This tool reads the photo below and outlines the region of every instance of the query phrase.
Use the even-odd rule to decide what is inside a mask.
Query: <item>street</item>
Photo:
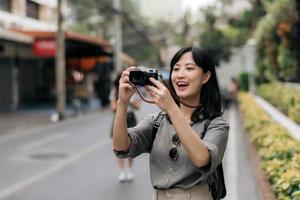
[[[149,175],[148,155],[142,155],[134,160],[134,170],[135,180],[131,182],[120,184],[117,179],[118,173],[118,168],[112,149],[110,134],[111,124],[113,115],[108,109],[100,112],[83,115],[54,124],[48,124],[26,129],[17,129],[9,133],[0,135],[0,199],[11,200],[80,200],[85,199],[94,200],[104,199],[115,200],[119,199],[130,200],[152,200],[152,188]],[[223,163],[228,193],[226,199],[230,200],[241,199],[258,200],[258,194],[247,147],[242,129],[239,121],[240,117],[235,107],[225,112],[224,118],[230,122],[231,127],[229,140]],[[154,112],[157,108],[148,104],[142,104],[142,108],[138,114],[139,119],[149,113]]]

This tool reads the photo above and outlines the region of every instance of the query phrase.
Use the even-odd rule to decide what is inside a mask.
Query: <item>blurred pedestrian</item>
[[[104,107],[108,106],[110,102],[109,99],[110,92],[111,88],[111,76],[114,66],[111,58],[107,56],[101,63],[99,62],[96,63],[95,70],[96,80],[94,84],[95,93],[99,99],[100,103],[101,106]]]
[[[235,105],[237,104],[237,96],[239,89],[239,85],[237,80],[233,77],[232,76],[229,88],[231,99],[231,104],[232,102],[234,106]]]
[[[171,61],[170,79],[169,81],[170,89],[160,82],[152,78],[149,80],[154,84],[145,86],[146,90],[152,98],[154,102],[161,110],[161,112],[152,114],[140,122],[135,127],[127,129],[126,124],[126,111],[131,97],[134,93],[134,88],[129,81],[129,73],[136,67],[130,67],[123,71],[120,81],[119,89],[118,108],[116,112],[113,130],[113,147],[116,154],[119,158],[135,157],[143,153],[150,153],[150,171],[151,181],[155,192],[152,199],[156,200],[175,199],[208,200],[212,199],[207,181],[211,174],[222,161],[228,138],[229,125],[222,117],[222,106],[220,90],[218,85],[215,67],[211,57],[207,51],[203,49],[195,47],[188,47],[182,49],[175,54]],[[153,131],[153,124],[162,113],[164,116],[158,127],[157,132]],[[207,128],[203,138],[202,139],[205,124]]]
[[[134,176],[132,168],[133,162],[133,158],[129,157],[127,159],[123,159],[117,158],[118,164],[120,170],[120,174],[119,174],[118,179],[121,183],[127,180],[129,181],[133,180]],[[140,109],[141,100],[139,96],[135,94],[131,97],[127,110],[127,127],[132,127],[136,126],[137,122],[135,111]],[[114,82],[114,86],[111,92],[110,97],[110,107],[111,111],[115,113],[117,108],[117,104],[119,87],[119,81],[121,76],[121,72],[117,77]],[[111,133],[111,138],[112,136],[112,131]]]

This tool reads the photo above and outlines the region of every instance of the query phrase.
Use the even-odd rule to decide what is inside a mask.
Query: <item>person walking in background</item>
[[[118,164],[120,171],[120,173],[118,179],[121,183],[127,180],[132,181],[134,177],[132,168],[133,162],[133,158],[129,157],[127,159],[123,159],[117,158]],[[140,108],[141,101],[139,96],[137,95],[133,95],[129,101],[129,105],[127,111],[127,127],[134,127],[137,123],[137,119],[134,110],[139,110]],[[111,111],[115,113],[117,108],[117,104],[119,87],[119,81],[121,76],[120,72],[114,82],[114,86],[110,94],[110,107]],[[111,138],[112,136],[112,131],[111,133]]]
[[[105,57],[105,60],[102,62],[97,62],[95,67],[94,72],[96,76],[96,80],[94,84],[94,86],[95,92],[99,100],[101,106],[104,107],[108,106],[110,104],[109,95],[110,97],[111,83],[111,75],[114,68],[112,60],[110,57]]]
[[[229,90],[231,98],[231,103],[234,105],[238,104],[237,103],[237,96],[239,89],[239,85],[237,80],[233,77],[232,76],[229,88]]]
[[[117,107],[113,129],[113,148],[116,155],[120,158],[135,157],[143,153],[150,153],[150,171],[151,181],[155,192],[153,196],[153,200],[163,200],[168,199],[177,200],[181,199],[202,200],[211,200],[212,198],[207,181],[211,174],[222,161],[227,144],[229,125],[222,117],[223,112],[222,108],[221,95],[217,79],[214,63],[209,53],[204,49],[196,47],[188,47],[180,50],[175,54],[171,61],[170,77],[169,81],[170,89],[154,78],[149,78],[153,85],[146,85],[145,88],[155,103],[162,111],[158,113],[151,114],[134,127],[127,129],[126,120],[126,113],[131,97],[134,93],[134,86],[129,81],[129,74],[136,67],[130,67],[123,71],[120,81]],[[153,124],[161,113],[164,116],[156,132],[153,131]],[[205,136],[203,132],[206,128]]]

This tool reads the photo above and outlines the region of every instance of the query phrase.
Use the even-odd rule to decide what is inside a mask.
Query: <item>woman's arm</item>
[[[167,112],[179,138],[180,138],[182,144],[187,154],[196,167],[202,167],[208,164],[210,160],[210,156],[207,148],[203,141],[190,125],[188,120],[187,120],[178,106],[171,108]]]
[[[127,128],[127,111],[128,103],[121,100],[118,100],[117,103],[117,108],[114,121],[113,130],[113,148],[118,151],[126,151],[129,149],[131,142],[131,141],[128,135]]]
[[[113,148],[118,151],[127,151],[131,145],[131,141],[128,135],[127,128],[127,108],[129,104],[130,99],[134,93],[134,87],[130,85],[129,80],[129,76],[130,70],[134,69],[136,67],[130,67],[123,71],[119,83],[119,90],[118,97],[117,106],[114,123],[113,126]]]
[[[198,167],[202,167],[208,164],[210,160],[210,156],[207,147],[197,133],[192,128],[189,123],[190,116],[185,116],[181,109],[177,105],[171,96],[169,90],[162,84],[158,81],[150,77],[151,82],[156,86],[149,86],[145,87],[148,92],[151,96],[155,103],[157,105],[163,110],[167,113],[170,118],[175,129],[188,156],[194,164]]]

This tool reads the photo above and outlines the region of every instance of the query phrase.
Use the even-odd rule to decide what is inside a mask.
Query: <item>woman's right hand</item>
[[[123,71],[121,77],[119,81],[119,92],[118,97],[122,102],[129,103],[130,98],[131,98],[134,93],[134,86],[130,83],[129,79],[129,75],[130,71],[135,69],[136,67],[134,66],[132,66]]]

